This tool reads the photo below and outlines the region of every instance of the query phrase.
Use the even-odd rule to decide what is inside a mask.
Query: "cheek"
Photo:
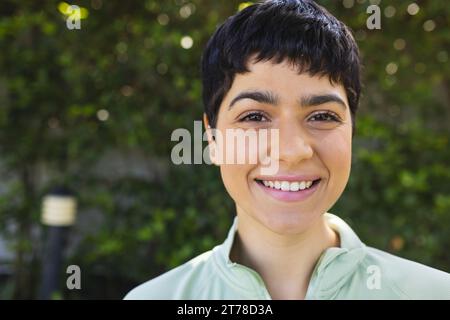
[[[223,137],[222,142],[218,141],[218,149],[224,161],[223,163],[227,165],[232,164],[257,164],[260,157],[260,153],[266,149],[267,149],[266,145],[260,145],[260,141],[258,133],[256,130],[226,129]]]
[[[332,181],[335,179],[347,181],[350,173],[352,148],[351,139],[351,133],[344,131],[338,131],[333,134],[328,136],[320,141],[317,149],[320,157],[329,171],[330,177]]]
[[[243,164],[241,165],[236,164],[234,165],[224,164],[220,166],[220,171],[222,179],[224,186],[231,197],[236,202],[243,198],[245,198],[248,193],[248,180],[247,182],[249,172],[252,170],[252,166]]]

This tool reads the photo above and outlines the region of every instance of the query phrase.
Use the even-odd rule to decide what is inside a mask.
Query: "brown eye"
[[[263,122],[268,121],[267,116],[266,118],[264,114],[257,112],[252,112],[243,117],[238,121],[243,122]]]
[[[308,119],[313,121],[328,122],[340,122],[340,120],[338,116],[330,112],[320,112],[322,113],[317,113],[312,115],[312,116]]]

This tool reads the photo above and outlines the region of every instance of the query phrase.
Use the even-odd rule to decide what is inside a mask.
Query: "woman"
[[[360,91],[360,65],[357,45],[346,26],[313,1],[286,0],[265,2],[252,5],[231,17],[217,30],[208,43],[202,58],[204,113],[204,125],[208,129],[211,160],[219,166],[224,185],[236,205],[236,217],[224,243],[180,266],[134,289],[127,295],[127,299],[430,299],[450,299],[450,274],[365,246],[350,227],[341,219],[327,212],[339,198],[344,190],[350,175],[352,138]],[[230,144],[225,131],[245,133],[253,131],[259,133],[256,143]],[[224,155],[232,153],[258,156],[258,161],[237,164]],[[275,171],[267,173],[266,160],[277,166]],[[263,138],[273,132],[277,135],[275,140]]]

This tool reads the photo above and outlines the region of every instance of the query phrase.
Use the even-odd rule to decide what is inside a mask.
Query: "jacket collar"
[[[334,297],[338,291],[352,275],[365,256],[365,246],[356,234],[346,222],[337,216],[330,213],[325,213],[325,217],[329,226],[339,234],[340,238],[340,247],[334,247],[326,249],[322,254],[317,263],[310,282],[306,296],[306,299],[330,299]],[[249,296],[256,293],[262,298],[270,298],[268,293],[261,278],[256,271],[241,265],[230,260],[230,252],[234,242],[237,228],[238,218],[235,217],[226,239],[222,244],[214,248],[214,257],[217,264],[223,275],[230,284],[240,290],[246,292]]]

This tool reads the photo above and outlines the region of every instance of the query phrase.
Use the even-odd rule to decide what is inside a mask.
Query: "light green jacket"
[[[364,245],[351,228],[340,217],[326,213],[327,224],[340,234],[341,247],[332,247],[323,252],[313,272],[305,299],[450,299],[450,274],[390,254]],[[180,266],[138,286],[126,295],[125,299],[271,299],[262,279],[254,270],[230,261],[229,256],[236,230],[237,219],[236,217],[224,243],[196,257]]]

